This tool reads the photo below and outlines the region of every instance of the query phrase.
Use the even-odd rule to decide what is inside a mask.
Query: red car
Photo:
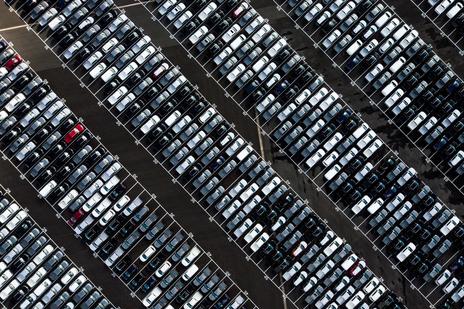
[[[85,214],[86,213],[82,210],[77,210],[73,215],[67,222],[70,226],[74,226],[78,221],[80,221]]]
[[[21,63],[23,59],[22,58],[19,54],[15,54],[14,56],[5,63],[5,68],[9,71],[10,71],[20,63]]]
[[[85,127],[81,124],[77,124],[64,138],[65,143],[68,144],[72,142],[76,137],[77,136],[85,130]]]

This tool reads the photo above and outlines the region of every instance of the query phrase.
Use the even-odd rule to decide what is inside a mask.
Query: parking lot
[[[212,247],[213,256],[218,255],[217,261],[224,267],[231,270],[232,275],[237,274],[237,281],[241,287],[254,293],[258,305],[262,303],[274,304],[281,301],[275,288],[265,289],[257,289],[264,281],[254,279],[262,276],[246,276],[240,275],[248,272],[243,271],[243,257],[236,247],[228,244],[219,229],[205,220],[204,225],[198,226],[198,217],[206,219],[201,211],[193,207],[184,207],[191,204],[186,194],[184,198],[185,204],[178,201],[180,197],[176,185],[168,182],[169,177],[160,169],[151,164],[149,172],[145,163],[153,160],[141,151],[130,151],[136,147],[131,143],[132,137],[114,125],[114,121],[103,110],[96,108],[94,104],[82,105],[78,99],[85,97],[90,101],[96,101],[85,92],[78,89],[76,80],[69,74],[59,68],[59,63],[43,49],[43,45],[32,34],[21,27],[2,31],[2,35],[12,41],[43,77],[48,79],[67,98],[72,109],[85,119],[85,123],[103,138],[105,145],[120,155],[122,162],[126,163],[131,170],[135,171],[143,183],[148,183],[149,188],[158,195],[161,201],[165,200],[167,207],[177,215],[182,224],[193,231],[200,243],[205,242],[207,248]],[[410,308],[424,301],[417,293],[409,289],[400,275],[396,272],[391,272],[385,259],[372,249],[366,239],[357,237],[358,233],[353,233],[351,223],[343,224],[348,219],[341,217],[338,213],[304,177],[298,173],[294,167],[289,168],[288,161],[269,141],[266,136],[259,137],[256,125],[242,116],[239,107],[223,96],[223,91],[211,79],[207,80],[197,66],[193,64],[160,27],[154,28],[148,16],[139,5],[126,7],[127,14],[139,25],[143,26],[152,37],[157,45],[162,46],[165,54],[181,66],[181,71],[191,80],[195,81],[201,89],[209,89],[202,92],[210,102],[218,103],[218,108],[227,119],[235,123],[237,131],[253,144],[263,157],[274,162],[273,167],[287,179],[299,193],[311,200],[310,204],[319,214],[328,219],[329,224],[338,234],[343,236],[366,260],[370,268],[385,279],[386,284],[401,296]],[[448,206],[459,206],[460,199],[453,200],[449,188],[443,186],[437,173],[423,173],[427,165],[421,170],[417,169],[417,165],[423,165],[414,151],[404,151],[399,147],[402,143],[401,139],[394,140],[395,136],[381,134],[388,144],[399,150],[403,159],[414,166],[422,176],[427,174],[426,181]],[[262,14],[270,14],[272,24],[280,26],[276,29],[282,34],[293,28],[291,22],[271,6],[260,6],[258,2],[256,6]],[[298,46],[293,45],[311,61],[311,55],[318,55],[317,51],[312,49],[299,34],[289,33],[293,41],[298,41]],[[15,27],[16,19],[8,17],[1,21],[6,23],[2,28]],[[323,70],[329,81],[340,77],[329,68]],[[354,93],[350,87],[343,87],[343,95],[350,97]],[[318,185],[323,186],[318,180],[321,170],[317,170],[313,175]],[[69,83],[63,86],[60,82],[64,75],[69,77]],[[384,119],[374,127],[375,131],[385,123]],[[380,116],[372,112],[368,119],[375,119]],[[92,90],[98,93],[101,86],[94,85]],[[9,186],[15,191],[16,178]],[[237,259],[230,257],[233,252],[237,253]],[[391,154],[387,151],[380,158]],[[250,270],[256,272],[249,262]],[[389,132],[386,125],[384,132]],[[272,19],[275,13],[278,18]],[[101,125],[108,122],[107,126]]]

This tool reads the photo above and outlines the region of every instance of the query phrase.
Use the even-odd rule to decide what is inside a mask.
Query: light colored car
[[[194,246],[186,255],[186,256],[182,259],[181,264],[186,267],[188,266],[200,255],[201,251],[197,246]]]
[[[203,299],[203,295],[199,292],[198,291],[193,295],[191,297],[183,307],[185,309],[191,309],[195,307],[197,303],[198,303]]]
[[[369,299],[373,302],[375,302],[381,298],[382,296],[386,291],[387,290],[385,286],[381,285],[380,285],[369,295]]]
[[[416,247],[416,245],[415,244],[411,242],[398,253],[396,257],[397,258],[399,262],[403,262],[415,251]]]
[[[360,291],[358,291],[345,305],[347,309],[353,309],[359,305],[365,297],[365,296],[364,292]]]
[[[103,195],[107,195],[120,181],[120,179],[116,176],[114,176],[106,182],[100,190],[100,193]]]
[[[457,2],[456,4],[447,11],[446,15],[449,19],[453,19],[457,14],[463,10],[464,6],[464,4],[461,2]]]
[[[170,10],[166,16],[169,21],[173,21],[177,16],[179,14],[186,9],[186,5],[183,3],[179,3]]]
[[[68,287],[69,291],[73,293],[81,286],[86,282],[88,281],[86,277],[84,275],[80,275],[74,280],[73,281]]]
[[[297,277],[294,281],[293,284],[294,286],[298,286],[299,285],[308,277],[308,273],[306,271],[302,271]]]
[[[427,118],[427,114],[425,112],[421,111],[415,118],[408,123],[408,127],[410,130],[414,130],[415,129]]]
[[[443,292],[446,294],[448,294],[452,292],[459,284],[459,280],[455,278],[452,278],[443,288]]]
[[[57,186],[57,182],[54,180],[52,180],[41,188],[39,192],[39,196],[43,198],[46,198],[52,191]]]
[[[449,270],[445,270],[444,272],[440,274],[435,281],[436,285],[440,286],[442,285],[451,278],[451,272]]]
[[[184,281],[188,281],[189,280],[198,272],[199,268],[197,265],[193,264],[183,273],[182,278]]]
[[[464,158],[464,152],[463,150],[459,150],[454,157],[447,163],[451,166],[454,167],[461,163]]]
[[[371,202],[371,198],[370,197],[366,195],[354,205],[351,209],[354,214],[358,214]]]
[[[153,303],[163,292],[159,287],[155,287],[142,301],[143,305],[148,308],[149,307],[153,304]]]
[[[117,67],[113,66],[111,67],[105,71],[101,77],[100,77],[102,81],[106,83],[111,80],[117,75],[119,71]]]
[[[290,280],[297,272],[301,269],[302,265],[300,262],[295,262],[290,268],[290,269],[285,272],[282,277],[286,281]]]
[[[76,41],[78,42],[74,42],[71,46],[67,48],[63,54],[63,56],[66,60],[70,60],[75,54],[78,51],[82,49],[83,45],[84,44],[80,41]]]
[[[104,62],[101,62],[92,69],[89,73],[90,76],[94,79],[98,78],[106,70],[107,66]]]
[[[177,2],[177,0],[166,0],[158,9],[158,13],[162,15],[165,15]]]
[[[353,253],[342,262],[341,267],[346,271],[352,267],[356,262],[358,259],[357,255]]]
[[[38,20],[40,27],[45,27],[49,22],[52,18],[58,14],[58,12],[56,8],[51,8],[41,15],[41,16]]]
[[[208,33],[208,31],[209,31],[207,27],[203,25],[197,30],[189,37],[189,40],[192,45],[195,45],[204,35]]]
[[[308,167],[308,168],[312,168],[315,165],[323,158],[326,153],[327,152],[323,149],[320,149],[309,158],[305,162]]]
[[[128,93],[128,90],[126,86],[123,86],[119,88],[108,98],[108,102],[112,105],[113,105],[119,101],[122,97]]]
[[[140,261],[144,263],[147,262],[150,257],[155,253],[156,249],[153,245],[151,245],[146,249],[145,249],[143,253],[139,256]]]
[[[99,223],[101,226],[105,226],[115,217],[116,213],[113,209],[111,209],[105,213],[102,217],[101,219],[100,217]]]
[[[263,226],[260,224],[258,223],[245,235],[244,240],[248,243],[249,243],[254,239],[255,239],[258,234],[263,230]]]
[[[445,236],[449,234],[460,222],[459,218],[457,216],[453,216],[448,222],[441,227],[440,232]]]
[[[451,297],[451,299],[454,301],[452,302],[458,303],[464,296],[464,286],[461,286]]]
[[[270,237],[269,234],[268,234],[264,232],[263,234],[259,236],[257,240],[250,246],[251,250],[254,252],[258,251],[263,245]]]

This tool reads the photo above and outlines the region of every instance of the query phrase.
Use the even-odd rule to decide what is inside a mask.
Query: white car
[[[238,238],[242,236],[243,234],[244,233],[252,226],[253,222],[250,218],[248,218],[234,231],[234,235]]]
[[[447,8],[456,0],[444,0],[438,5],[434,9],[437,14],[440,15],[445,11],[447,10]]]
[[[250,248],[254,252],[258,251],[262,246],[270,237],[265,231],[261,236],[259,236],[257,240],[254,242],[253,243]]]
[[[414,130],[415,129],[427,118],[427,114],[425,112],[421,111],[408,125],[408,127],[410,130]]]
[[[387,290],[385,286],[381,285],[380,284],[369,296],[369,298],[372,302],[376,302],[386,291]]]
[[[117,90],[108,98],[108,102],[112,105],[113,105],[119,101],[123,96],[127,94],[128,90],[126,86],[122,86]]]
[[[73,293],[81,286],[87,281],[87,278],[83,275],[81,275],[75,279],[69,286],[68,289]]]
[[[152,130],[155,125],[159,123],[160,119],[158,115],[152,115],[154,116],[150,117],[148,121],[147,121],[140,127],[140,131],[144,134],[146,134]]]
[[[203,25],[189,37],[189,40],[192,45],[194,45],[209,31],[207,27]]]
[[[357,255],[355,254],[351,254],[341,265],[342,268],[346,271],[352,267],[356,262],[358,259]]]
[[[119,71],[118,68],[114,67],[111,67],[103,73],[104,74],[100,76],[101,80],[106,83],[112,79],[117,75]]]
[[[120,212],[129,202],[130,201],[130,197],[127,195],[125,195],[119,199],[114,205],[112,209],[116,212]]]
[[[336,237],[323,251],[324,255],[328,257],[332,255],[343,243],[343,241],[340,237]]]
[[[334,30],[336,31],[331,32],[331,34],[323,41],[322,45],[327,49],[331,47],[334,43],[341,35],[342,34],[340,30],[338,29]]]
[[[443,288],[443,292],[446,294],[448,294],[452,292],[459,284],[459,280],[455,278],[452,278]]]
[[[102,226],[106,226],[111,220],[111,219],[115,217],[116,213],[113,209],[111,209],[105,213],[102,217],[101,219],[100,217],[99,224]]]
[[[464,286],[460,286],[462,287],[460,288],[454,293],[453,294],[451,297],[452,300],[456,303],[460,301],[464,296]]]
[[[245,235],[244,240],[248,243],[249,243],[263,230],[263,226],[262,225],[258,223]]]
[[[375,277],[371,279],[363,288],[364,293],[369,294],[375,289],[377,288],[377,287],[380,283],[379,279],[378,279]]]
[[[169,9],[177,3],[177,0],[166,0],[158,9],[158,13],[162,15],[165,15]]]
[[[453,216],[448,222],[441,227],[440,232],[445,236],[449,234],[460,222],[459,218],[457,216]]]
[[[317,285],[318,281],[319,280],[315,277],[311,277],[308,281],[303,288],[303,291],[306,292],[307,292]]]
[[[95,66],[91,71],[90,69],[89,75],[94,79],[98,77],[104,73],[107,67],[105,63],[103,62],[101,62]]]
[[[444,284],[451,276],[451,272],[449,270],[445,270],[435,281],[436,285],[440,286]]]
[[[174,27],[177,29],[179,29],[183,26],[186,21],[190,20],[191,17],[192,19],[193,14],[189,11],[187,11],[182,14],[182,15],[178,17],[174,23]]]
[[[48,28],[49,26],[50,30],[54,31],[66,21],[66,17],[64,15],[60,15],[54,18],[48,23]]]
[[[191,309],[195,307],[197,303],[201,301],[203,297],[203,295],[199,292],[195,292],[195,293],[188,301],[183,307],[185,309]]]
[[[39,194],[40,197],[45,198],[51,193],[54,188],[56,188],[57,184],[58,183],[54,180],[52,180],[43,187],[40,189]]]
[[[84,62],[84,68],[87,70],[89,70],[96,62],[102,58],[103,58],[103,54],[99,51],[98,51],[94,53]],[[97,65],[104,65],[104,68],[96,77],[91,74],[90,74],[94,79],[97,78],[106,67],[106,64],[102,62]]]
[[[382,206],[384,202],[382,198],[378,198],[369,206],[367,210],[371,215],[376,213]]]
[[[396,256],[399,262],[402,262],[406,260],[410,255],[410,254],[414,252],[416,248],[416,246],[415,244],[411,242],[396,255],[398,256]]]
[[[292,255],[295,257],[299,255],[303,250],[307,248],[308,244],[306,241],[301,241],[296,248],[292,251]]]
[[[20,283],[19,282],[17,279],[14,279],[0,292],[0,298],[3,302],[4,301],[18,288]]]
[[[198,247],[197,248],[196,246],[191,249],[190,250],[186,256],[182,259],[181,264],[186,267],[188,266],[200,255],[201,251]]]
[[[451,166],[454,167],[458,165],[464,158],[464,151],[462,150],[461,150],[456,153],[456,155],[447,163]]]
[[[353,213],[357,215],[358,214],[371,202],[371,198],[370,197],[366,195],[354,205],[351,209]]]
[[[458,2],[450,9],[448,11],[446,14],[446,15],[449,19],[453,19],[457,14],[463,10],[464,6],[464,4],[462,2]]]
[[[42,14],[38,21],[40,27],[45,27],[49,22],[52,18],[58,14],[58,12],[56,8],[51,8],[46,11],[46,12]]]
[[[353,309],[359,305],[365,297],[365,296],[364,292],[360,291],[358,291],[345,305],[347,309]]]
[[[305,161],[307,162],[305,162],[309,169],[310,168],[311,168],[319,162],[326,153],[324,149],[320,149],[315,153],[314,153],[310,158]]]
[[[148,308],[149,307],[153,304],[153,303],[163,292],[159,287],[155,287],[142,301],[143,305]]]
[[[183,3],[178,3],[172,10],[171,9],[167,15],[168,20],[170,21],[174,20],[175,17],[181,12],[186,9],[186,5]]]
[[[71,46],[67,48],[63,54],[63,57],[67,60],[71,59],[77,51],[81,50],[83,46],[83,43],[80,41],[76,41],[78,42],[74,42]]]
[[[308,277],[308,273],[306,271],[302,271],[294,281],[293,284],[294,286],[298,286],[299,285]]]
[[[138,69],[138,64],[135,62],[131,62],[118,74],[118,78],[122,80],[123,81],[126,79],[134,72]]]
[[[295,262],[290,269],[286,271],[283,275],[283,279],[286,281],[290,280],[301,268],[302,266],[300,262]]]
[[[151,256],[155,253],[156,249],[153,245],[150,245],[140,256],[139,258],[141,262],[145,263]]]
[[[113,176],[110,180],[108,180],[100,190],[100,193],[103,195],[107,195],[120,181],[120,180],[117,176]]]
[[[193,264],[183,273],[182,278],[184,281],[188,281],[196,274],[199,269],[199,267],[197,265]]]
[[[211,2],[206,5],[204,9],[203,9],[199,12],[197,17],[202,21],[204,21],[217,9],[218,5],[214,2]]]

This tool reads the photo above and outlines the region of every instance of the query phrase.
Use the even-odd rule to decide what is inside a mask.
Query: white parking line
[[[0,32],[2,32],[14,30],[18,29],[27,28],[27,25],[17,25],[19,26],[14,26],[0,29]]]

